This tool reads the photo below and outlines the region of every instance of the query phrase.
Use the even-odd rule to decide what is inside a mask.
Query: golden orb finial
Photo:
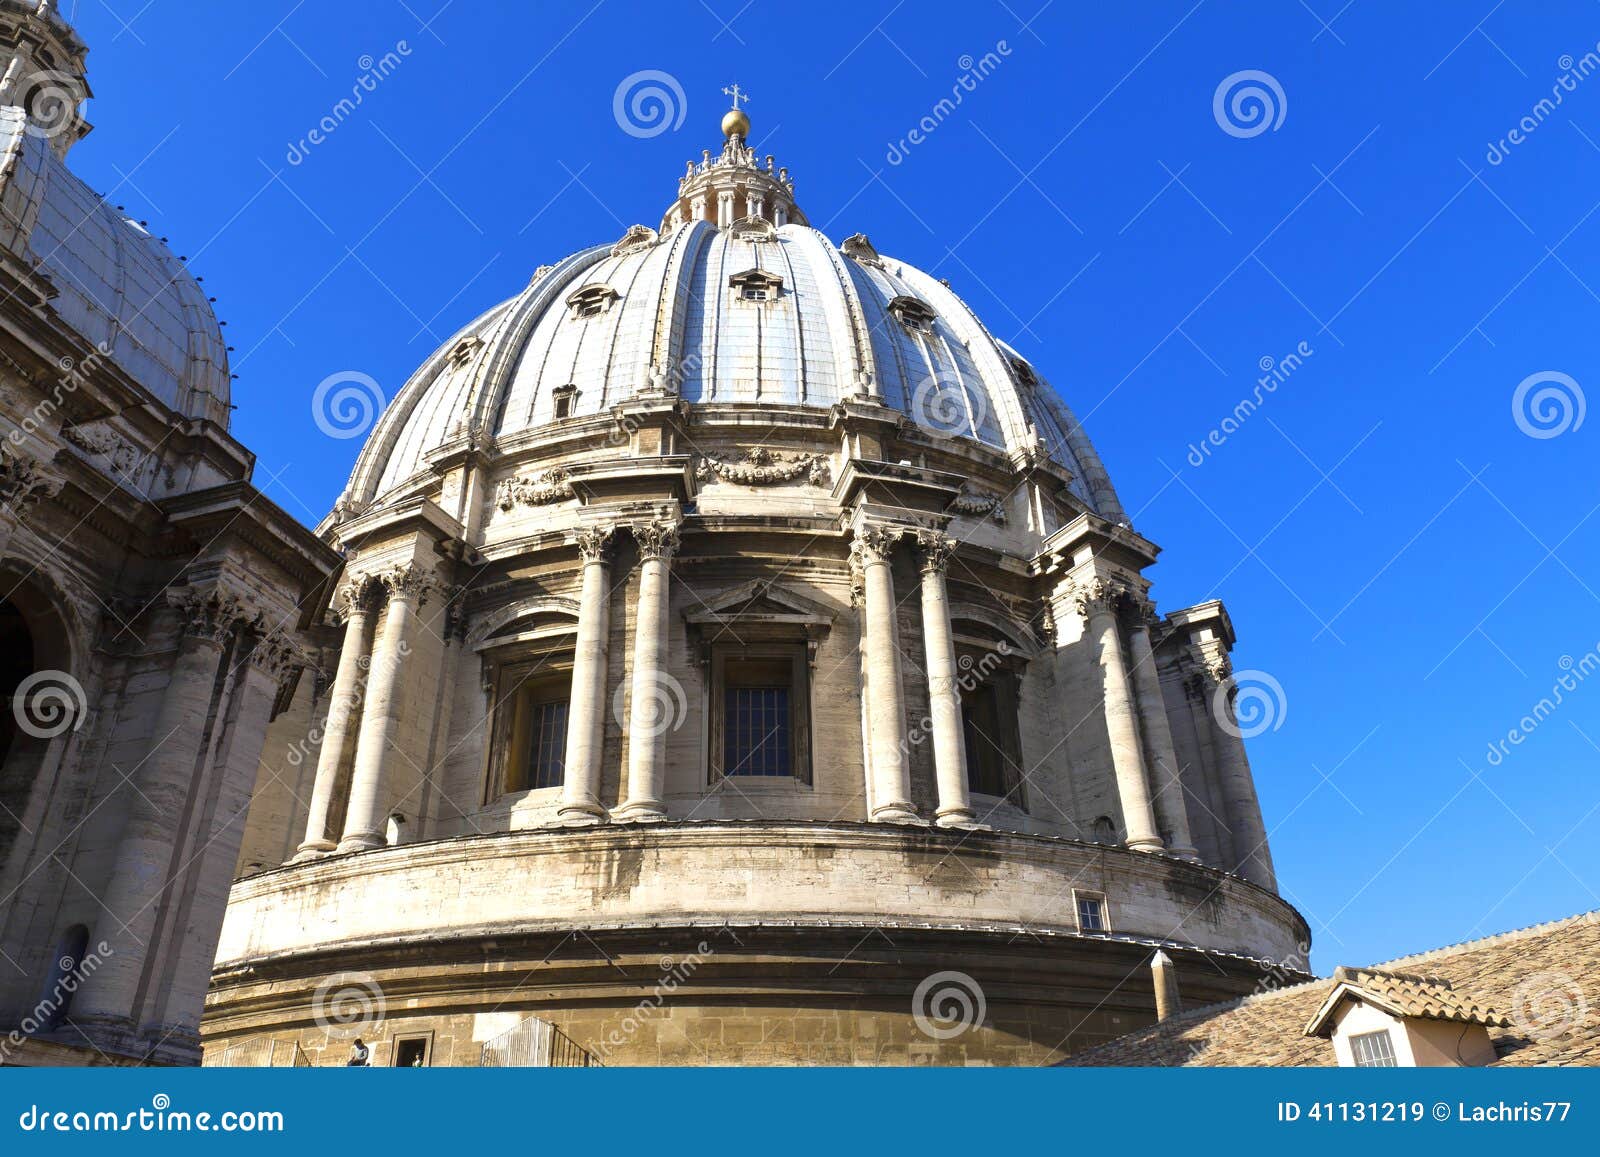
[[[741,102],[747,103],[749,98],[736,82],[721,91],[730,96],[733,107],[722,118],[721,129],[725,137],[731,138],[737,136],[744,140],[748,138],[750,127],[749,117],[740,109]]]

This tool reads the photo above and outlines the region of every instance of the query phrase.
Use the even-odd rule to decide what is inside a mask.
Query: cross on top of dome
[[[735,82],[721,90],[730,97],[732,106],[721,119],[724,146],[718,155],[704,149],[700,162],[689,161],[679,182],[677,199],[662,217],[662,234],[686,222],[704,220],[724,229],[745,218],[755,218],[777,226],[809,223],[794,201],[794,187],[786,167],[777,167],[771,153],[759,160],[747,143],[751,120],[740,106],[750,101],[749,94]]]

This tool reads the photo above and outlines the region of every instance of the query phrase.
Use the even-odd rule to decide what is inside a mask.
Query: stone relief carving
[[[622,237],[611,249],[612,256],[621,256],[639,250],[645,249],[655,245],[659,240],[657,231],[641,224],[635,224],[627,229]]]
[[[723,459],[713,455],[702,456],[697,463],[696,475],[702,482],[716,478],[743,485],[762,486],[791,481],[804,475],[811,485],[824,487],[831,484],[831,465],[827,455],[803,453],[788,455],[758,447],[733,460]]]
[[[122,475],[130,475],[139,462],[141,457],[137,447],[112,431],[104,429],[93,429],[80,426],[64,426],[61,431],[62,439],[88,453],[106,458],[113,470]]]
[[[857,233],[845,239],[840,246],[840,250],[847,256],[862,264],[883,268],[882,259],[865,234]]]
[[[989,516],[998,524],[1004,525],[1007,520],[1003,496],[982,494],[965,487],[962,492],[952,501],[950,509],[959,514],[971,516]]]
[[[20,514],[28,506],[42,499],[54,496],[61,488],[63,480],[51,473],[34,456],[10,448],[0,442],[0,508]]]
[[[575,492],[569,481],[567,472],[561,468],[554,468],[530,477],[520,477],[502,480],[497,484],[496,503],[504,511],[510,511],[518,503],[531,506],[548,504],[575,498]]]

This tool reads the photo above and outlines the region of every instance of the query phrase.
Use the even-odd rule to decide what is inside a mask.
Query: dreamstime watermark
[[[648,995],[639,1000],[632,1010],[592,1050],[602,1059],[609,1058],[615,1051],[631,1044],[643,1026],[660,1016],[663,1008],[678,989],[690,981],[701,966],[716,954],[716,947],[709,941],[701,940],[692,953],[677,957],[663,955],[658,961],[658,975]],[[716,930],[719,937],[727,937],[737,944],[743,943],[731,928],[724,926]]]
[[[612,710],[617,724],[633,738],[652,738],[680,728],[688,717],[688,698],[681,683],[669,673],[656,670],[645,679],[649,685],[641,691],[631,679],[620,682],[613,697]],[[641,726],[635,726],[635,720],[629,711],[629,693],[631,689],[637,707],[642,704]]]
[[[953,969],[930,974],[918,984],[912,997],[912,1015],[918,1030],[930,1038],[941,1041],[954,1039],[984,1024],[987,1014],[986,997],[978,981],[969,974]]]
[[[969,390],[955,374],[932,374],[921,380],[913,392],[910,407],[910,416],[923,432],[940,439],[959,436],[976,437],[989,417],[987,397],[984,391]]]
[[[612,109],[617,126],[630,136],[646,140],[681,128],[687,115],[687,100],[684,90],[675,76],[662,70],[639,70],[623,78],[614,91]]]
[[[1238,71],[1224,78],[1216,88],[1213,98],[1213,116],[1219,127],[1231,136],[1243,139],[1256,137],[1270,130],[1276,132],[1286,119],[1287,103],[1285,92],[1277,79],[1265,71],[1251,69]]]
[[[969,655],[961,655],[957,661],[958,673],[954,680],[954,689],[958,696],[971,693],[984,683],[993,672],[1001,666],[1010,655],[1012,649],[1008,643],[1001,639],[993,651],[987,651],[976,661]],[[921,746],[933,732],[934,722],[931,715],[924,715],[908,733],[901,749],[907,750],[911,747]]]
[[[323,724],[313,723],[307,730],[305,737],[290,742],[285,749],[285,760],[292,767],[298,767],[308,759],[314,758],[326,736],[326,719]],[[354,713],[366,699],[366,687],[370,681],[373,658],[370,652],[357,658],[357,680],[345,700],[346,711]],[[401,640],[397,647],[394,662],[401,663],[411,655],[412,648],[408,641]]]
[[[299,140],[288,144],[285,159],[290,166],[298,166],[306,160],[312,150],[326,141],[345,123],[377,88],[396,71],[413,50],[407,41],[403,39],[397,41],[393,49],[376,59],[370,54],[363,54],[357,61],[361,73],[351,85],[351,96],[342,98]]]
[[[1186,459],[1192,467],[1200,467],[1210,458],[1214,450],[1225,444],[1283,383],[1288,381],[1316,351],[1307,341],[1300,341],[1293,350],[1281,357],[1262,356],[1257,363],[1261,373],[1251,394],[1239,400],[1228,415],[1199,441],[1189,444]]]
[[[996,41],[994,49],[975,59],[971,54],[963,54],[957,61],[960,73],[951,87],[949,97],[941,97],[900,140],[889,143],[885,158],[891,166],[897,166],[906,160],[912,149],[925,142],[962,104],[966,96],[976,91],[980,83],[991,75],[1013,52],[1006,39]]]
[[[1567,694],[1574,692],[1591,675],[1600,670],[1600,642],[1595,647],[1575,661],[1570,655],[1563,655],[1558,663],[1562,673],[1556,678],[1549,695],[1542,697],[1503,737],[1489,743],[1486,757],[1489,765],[1497,767],[1510,755],[1510,748],[1520,746],[1549,718],[1564,704]]]
[[[1222,731],[1241,739],[1252,739],[1268,732],[1280,730],[1286,721],[1288,706],[1286,694],[1280,682],[1270,674],[1260,670],[1249,669],[1233,673],[1217,684],[1212,694],[1213,713]]]
[[[1504,136],[1488,144],[1485,159],[1491,166],[1497,166],[1505,161],[1513,149],[1526,141],[1564,102],[1566,95],[1575,92],[1581,83],[1600,68],[1600,43],[1576,61],[1570,53],[1562,55],[1557,62],[1562,71],[1550,88],[1551,96],[1540,99]]]
[[[284,1113],[274,1110],[225,1110],[219,1113],[173,1110],[171,1096],[158,1092],[152,1097],[150,1106],[124,1111],[98,1110],[57,1110],[32,1104],[18,1116],[18,1128],[27,1133],[178,1133],[204,1132],[239,1133],[282,1133],[286,1130]]]
[[[312,1003],[312,1012],[315,1023],[330,1035],[359,1035],[373,1030],[382,1024],[384,1019],[384,992],[376,978],[367,972],[344,972],[326,978],[315,990]]]
[[[1525,977],[1514,990],[1509,1015],[1517,1030],[1536,1040],[1549,1040],[1576,1030],[1586,1030],[1590,1020],[1590,1009],[1584,989],[1572,975],[1556,971],[1542,971]]]
[[[87,701],[85,692],[78,680],[65,671],[50,669],[33,672],[22,680],[13,695],[13,714],[17,729],[35,739],[48,740],[72,730],[78,731],[87,715]]]
[[[82,123],[80,82],[69,73],[55,70],[41,70],[26,77],[9,103],[25,107],[27,114],[24,131],[32,136],[48,140],[75,129]]]
[[[360,371],[346,370],[327,376],[314,390],[311,403],[312,416],[319,430],[330,438],[345,440],[363,436],[371,429],[386,403],[382,389],[374,378]]]
[[[1531,438],[1547,440],[1581,428],[1586,415],[1586,397],[1579,383],[1569,375],[1558,371],[1546,370],[1528,376],[1519,383],[1512,394],[1511,409],[1514,422],[1520,431]]]
[[[64,954],[57,962],[56,978],[49,991],[7,1036],[0,1046],[0,1061],[6,1061],[25,1044],[27,1038],[54,1028],[69,1007],[72,997],[82,985],[114,952],[107,942],[101,941],[79,959]]]

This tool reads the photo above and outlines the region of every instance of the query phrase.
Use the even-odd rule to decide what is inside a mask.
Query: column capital
[[[1071,585],[1070,596],[1076,611],[1086,619],[1099,614],[1114,614],[1122,603],[1130,597],[1131,589],[1123,580],[1097,575],[1081,579],[1074,579]]]
[[[11,510],[19,514],[25,507],[38,500],[55,496],[63,486],[63,479],[45,468],[37,458],[26,453],[12,450],[0,442],[0,508]]]
[[[670,560],[676,552],[680,544],[679,525],[676,521],[660,520],[648,523],[634,524],[629,528],[636,543],[642,560]]]
[[[926,529],[920,529],[915,532],[915,541],[918,549],[920,570],[924,574],[945,572],[957,546],[956,540],[942,532]]]
[[[330,616],[342,624],[347,624],[354,615],[369,611],[374,590],[382,585],[379,579],[371,575],[352,575],[337,588],[330,612]]]
[[[411,562],[386,569],[374,577],[381,584],[391,600],[412,602],[418,607],[424,605],[429,597],[443,590],[444,586],[433,569]]]
[[[266,617],[261,610],[240,596],[219,586],[181,588],[168,591],[167,602],[182,618],[185,635],[210,641],[220,646],[237,628],[255,626]]]
[[[573,537],[583,563],[605,562],[613,541],[615,528],[606,524],[579,529]]]
[[[1213,690],[1227,683],[1232,676],[1232,668],[1230,656],[1217,644],[1191,643],[1187,648],[1188,656],[1197,669],[1197,673],[1209,689]]]
[[[894,546],[911,529],[891,524],[872,523],[857,528],[853,533],[851,551],[851,563],[853,568],[858,570],[875,563],[886,563]]]
[[[249,658],[250,663],[264,672],[280,687],[296,672],[312,663],[311,659],[297,642],[282,631],[272,630],[261,635],[257,640]]]

